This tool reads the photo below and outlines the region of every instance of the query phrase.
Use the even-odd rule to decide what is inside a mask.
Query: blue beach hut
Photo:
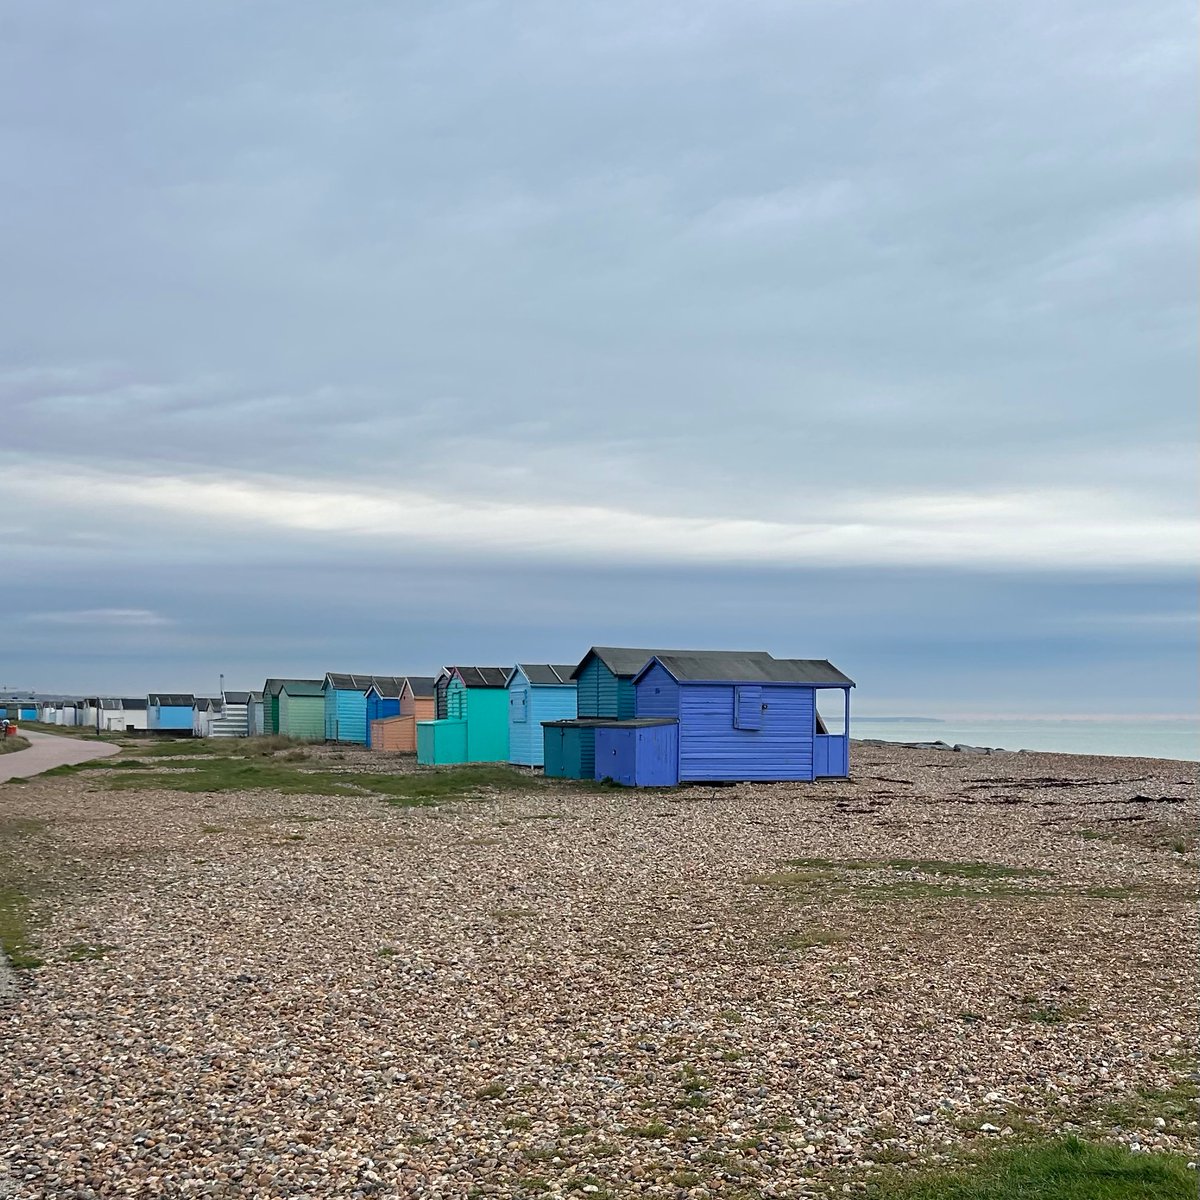
[[[324,709],[324,736],[326,741],[366,745],[367,737],[367,692],[374,682],[375,676],[328,672],[325,676],[322,685]]]
[[[571,665],[533,664],[516,664],[508,676],[509,763],[541,767],[545,760],[543,722],[570,720],[576,717],[576,686]]]
[[[169,732],[192,735],[195,696],[191,694],[179,694],[158,693],[147,695],[147,726],[150,731]]]
[[[778,781],[849,777],[849,694],[855,683],[826,660],[778,659],[763,653],[680,652],[655,655],[634,679],[638,717],[678,721],[677,781]],[[817,712],[817,691],[831,690],[841,694],[845,717],[844,732],[828,734]]]

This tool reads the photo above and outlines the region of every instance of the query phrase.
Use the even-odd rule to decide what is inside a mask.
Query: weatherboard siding
[[[635,689],[635,700],[636,716],[651,718],[678,718],[680,714],[680,686],[670,674],[660,665],[656,663],[639,681]]]
[[[323,696],[289,696],[285,691],[279,695],[279,734],[303,741],[323,741],[325,734]]]
[[[634,684],[631,678],[619,678],[594,654],[588,660],[580,674],[577,687],[577,710],[579,716],[627,719],[634,717],[636,705]]]
[[[679,777],[681,781],[757,780],[761,781],[810,780],[814,777],[814,741],[815,693],[811,687],[762,685],[761,729],[739,729],[734,726],[735,684],[691,684],[680,687]]]
[[[154,706],[149,710],[148,727],[152,730],[193,732],[193,707],[189,706]]]
[[[524,673],[518,670],[508,690],[508,761],[517,765],[543,766],[545,762],[545,740],[541,722],[575,719],[577,702],[575,686],[530,684]]]
[[[325,740],[343,743],[365,744],[367,737],[367,699],[363,691],[330,687],[325,689],[323,706],[324,712]]]

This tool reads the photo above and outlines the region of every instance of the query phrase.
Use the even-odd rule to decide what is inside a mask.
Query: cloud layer
[[[8,13],[0,43],[0,258],[0,495],[6,591],[28,634],[6,652],[65,673],[101,643],[110,672],[145,647],[164,663],[197,663],[196,628],[228,662],[269,639],[289,571],[317,580],[385,577],[392,592],[415,570],[478,569],[507,590],[508,618],[480,599],[451,626],[405,634],[406,653],[425,662],[503,644],[504,621],[538,610],[554,578],[577,622],[553,622],[573,646],[611,611],[613,628],[707,618],[691,627],[694,641],[743,640],[722,607],[753,585],[803,603],[842,571],[926,572],[904,643],[918,660],[929,630],[951,628],[958,573],[987,625],[985,575],[1019,575],[1027,629],[1069,626],[1081,578],[1128,579],[1144,599],[1116,606],[1086,644],[1109,672],[1140,646],[1178,696],[1192,627],[1161,619],[1188,606],[1177,585],[1195,565],[1195,11],[1177,1],[900,7],[877,0],[573,6],[469,3],[211,4],[191,11],[129,0],[72,14],[34,7]],[[325,617],[291,592],[313,638],[336,639],[338,604],[327,591]],[[854,628],[897,626],[884,583]],[[596,571],[641,580],[594,609]],[[1060,666],[1075,695],[1097,686],[1081,660]],[[1045,652],[1032,634],[1003,658],[1032,665]],[[110,611],[76,626],[51,614]],[[847,652],[888,657],[864,635]],[[145,610],[174,624],[112,618]],[[1008,686],[976,669],[971,688]],[[208,617],[236,612],[236,632]]]

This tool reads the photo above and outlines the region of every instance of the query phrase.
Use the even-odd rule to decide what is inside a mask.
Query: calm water
[[[1032,719],[972,717],[948,718],[938,721],[906,720],[885,720],[852,715],[851,736],[901,742],[941,740],[950,743],[1084,754],[1200,760],[1200,718],[1139,718],[1122,721],[1091,719]]]

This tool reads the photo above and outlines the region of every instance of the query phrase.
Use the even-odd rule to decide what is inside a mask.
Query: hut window
[[[762,700],[762,688],[757,686],[739,686],[734,689],[734,727],[746,730],[759,730],[762,726],[762,711],[765,706]]]

